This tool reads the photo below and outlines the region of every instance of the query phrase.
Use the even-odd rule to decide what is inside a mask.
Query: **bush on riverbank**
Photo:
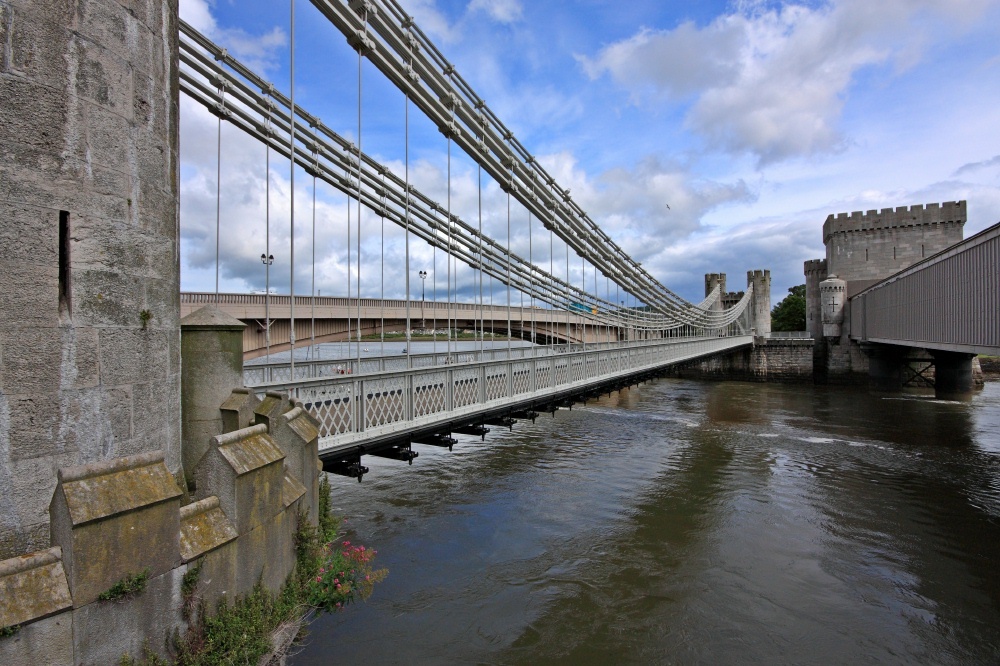
[[[184,615],[190,625],[185,635],[173,637],[172,661],[165,661],[149,651],[139,660],[123,655],[121,666],[213,666],[218,664],[255,663],[273,649],[271,637],[283,625],[300,624],[311,611],[332,612],[341,610],[351,602],[368,598],[377,582],[384,580],[388,573],[386,569],[375,570],[372,563],[377,551],[348,543],[336,544],[342,519],[332,513],[329,481],[324,474],[320,484],[318,527],[312,527],[303,513],[299,515],[296,537],[296,566],[280,591],[273,595],[259,583],[249,594],[229,604],[223,599],[213,615],[208,615],[203,605],[196,602],[200,566],[190,570],[183,583]]]

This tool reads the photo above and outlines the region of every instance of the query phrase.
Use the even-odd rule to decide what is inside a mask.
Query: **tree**
[[[804,284],[789,288],[789,294],[772,309],[772,331],[806,331],[806,305],[805,292],[806,288]]]

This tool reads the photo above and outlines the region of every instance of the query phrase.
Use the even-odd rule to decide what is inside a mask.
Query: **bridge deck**
[[[490,415],[542,404],[684,361],[733,350],[753,343],[752,336],[677,339],[632,343],[540,356],[480,361],[381,372],[364,375],[346,375],[255,386],[255,391],[282,390],[299,400],[321,423],[321,458],[328,460],[346,452],[368,451],[423,433],[448,431],[457,425],[474,423]]]

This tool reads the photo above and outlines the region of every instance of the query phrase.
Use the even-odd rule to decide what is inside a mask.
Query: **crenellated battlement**
[[[820,275],[825,278],[827,271],[827,259],[814,259],[812,260],[808,260],[804,262],[804,272],[806,276],[813,274]]]
[[[965,200],[949,202],[887,208],[862,212],[842,213],[829,215],[823,225],[823,233],[824,243],[828,243],[831,235],[847,233],[863,233],[881,230],[939,224],[953,224],[964,225],[967,219],[967,205]]]

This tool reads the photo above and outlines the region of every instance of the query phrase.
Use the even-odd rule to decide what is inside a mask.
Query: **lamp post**
[[[269,308],[269,269],[274,260],[273,254],[266,254],[262,253],[260,258],[265,267],[265,275],[266,279],[265,286],[265,329],[266,357],[268,363],[269,361],[270,333]]]
[[[621,332],[625,342],[627,340],[627,329],[626,327],[627,323],[625,317],[625,310],[624,312],[625,305],[625,301],[623,300],[621,301],[622,313],[622,317],[620,322],[622,330]]]
[[[424,312],[425,290],[425,281],[428,274],[426,270],[419,270],[418,275],[421,280],[421,321],[422,333],[425,333],[426,328]]]

